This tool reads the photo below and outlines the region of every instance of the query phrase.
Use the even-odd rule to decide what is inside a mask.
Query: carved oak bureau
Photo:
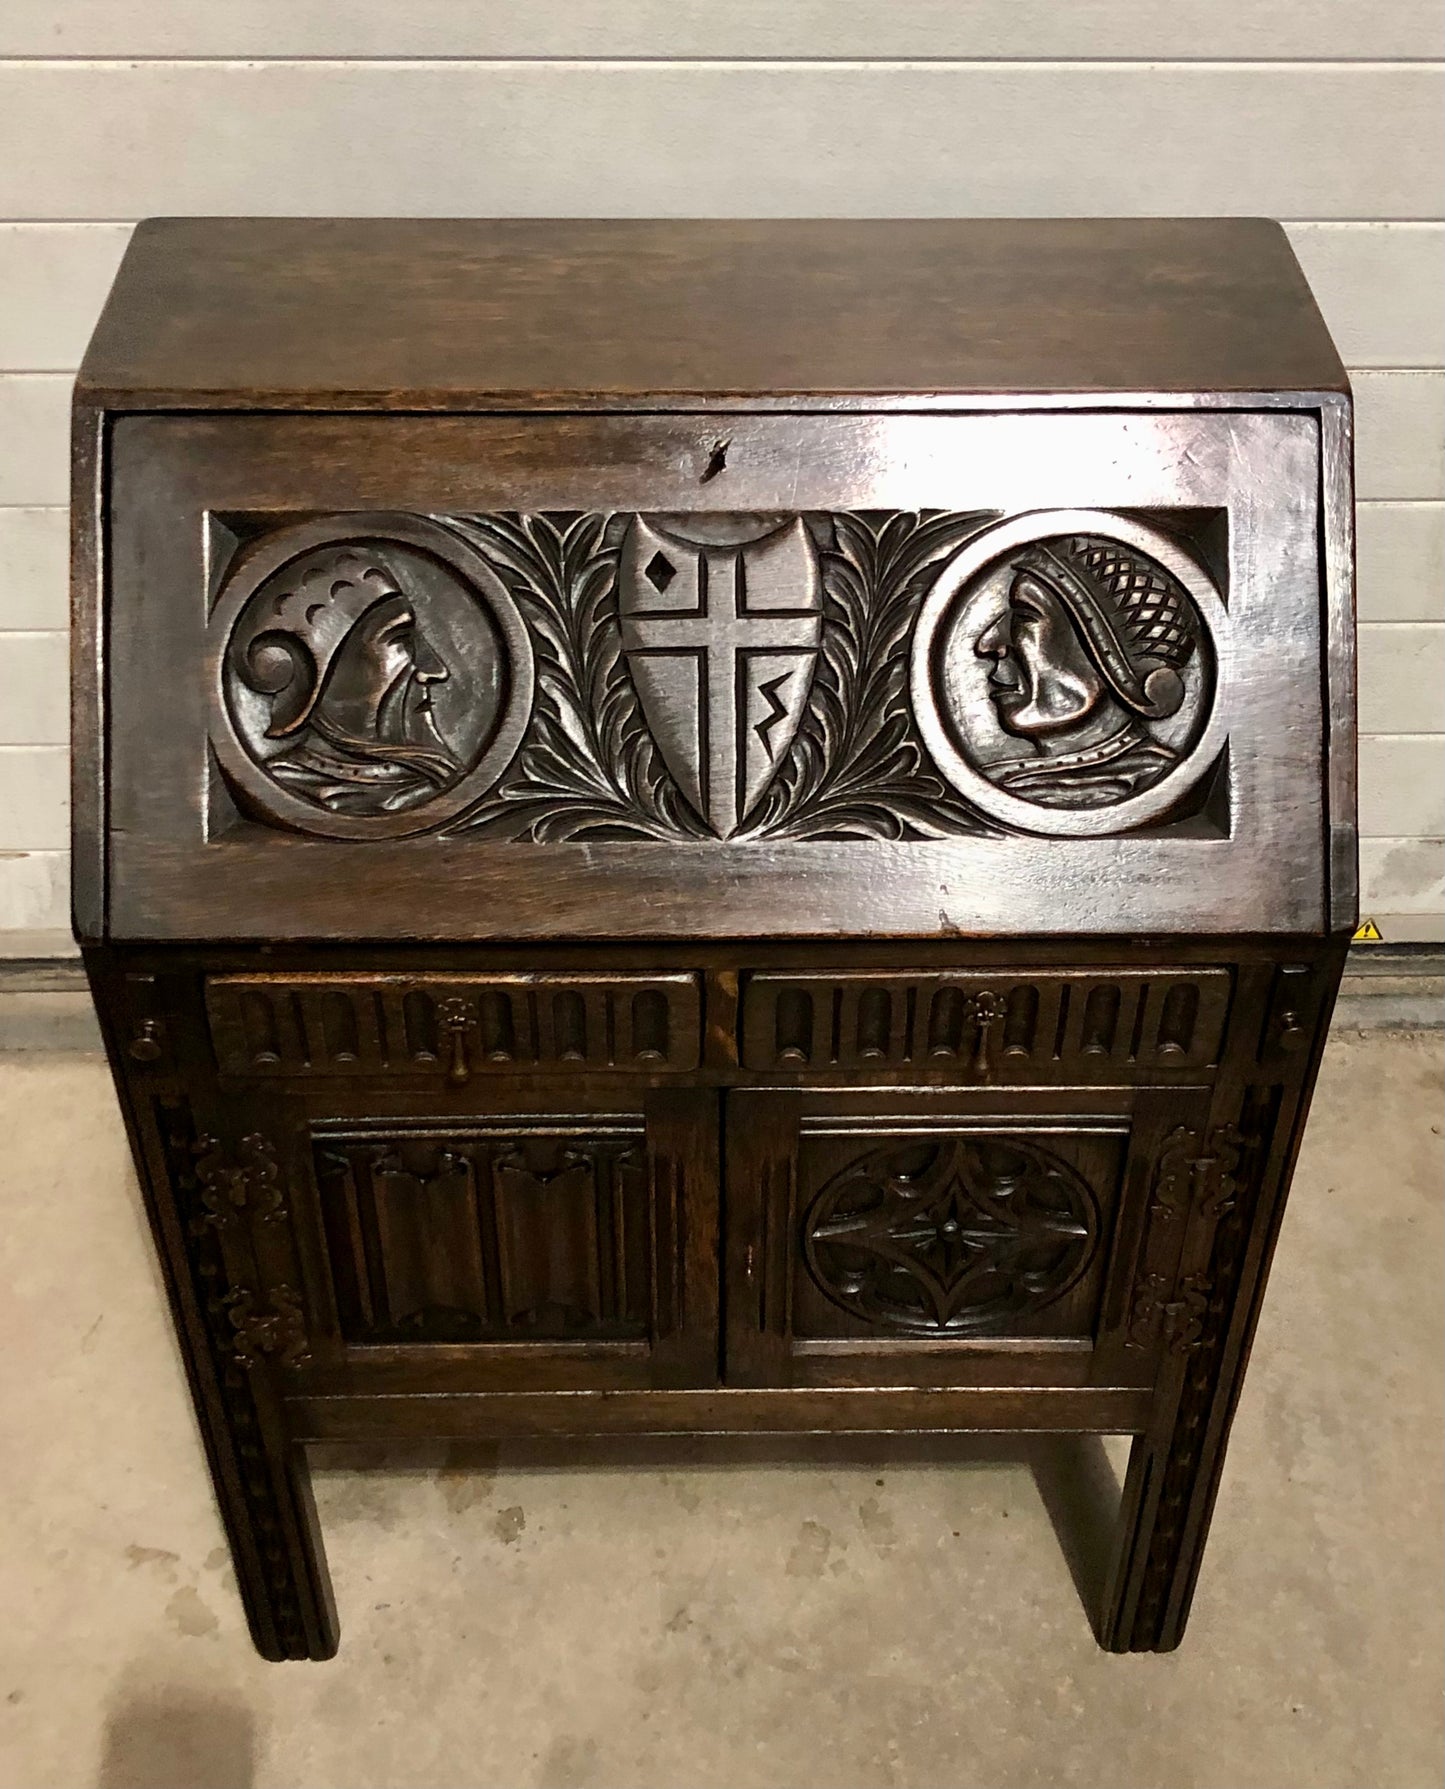
[[[1113,1650],[1172,1648],[1182,1634],[1294,1156],[1355,910],[1349,395],[1343,371],[1280,229],[1263,221],[714,223],[183,220],[138,230],[80,373],[75,407],[75,913],[253,1635],[266,1657],[328,1657],[338,1638],[307,1482],[306,1443],[650,1432],[1024,1430],[1134,1435],[1100,1637]]]

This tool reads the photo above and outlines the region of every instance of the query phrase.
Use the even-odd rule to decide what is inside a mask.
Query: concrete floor
[[[0,1781],[9,1789],[309,1789],[635,1786],[1177,1789],[1429,1789],[1441,1781],[1443,1398],[1440,1035],[1337,1037],[1328,1059],[1284,1234],[1188,1638],[1178,1654],[1117,1659],[1096,1651],[1077,1592],[1097,1570],[1101,1494],[1112,1490],[1110,1458],[1098,1442],[720,1448],[718,1444],[455,1453],[320,1470],[317,1491],[344,1626],[341,1657],[328,1665],[266,1665],[249,1650],[104,1069],[94,1058],[36,1055],[1,1058],[0,1453]]]

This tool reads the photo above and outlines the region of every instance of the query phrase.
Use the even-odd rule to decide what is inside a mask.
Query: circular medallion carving
[[[244,551],[222,589],[212,617],[213,743],[229,779],[246,806],[267,820],[304,832],[339,838],[394,838],[443,825],[496,782],[521,741],[532,697],[532,650],[525,625],[509,592],[483,559],[451,534],[418,517],[355,514],[322,519],[269,533]]]
[[[805,1260],[815,1283],[833,1303],[871,1324],[919,1334],[962,1334],[991,1328],[1051,1303],[1077,1281],[1093,1257],[1099,1230],[1097,1202],[1081,1175],[1054,1154],[1021,1138],[963,1135],[881,1148],[845,1169],[826,1184],[807,1209],[803,1225]]]
[[[945,566],[922,605],[912,650],[912,696],[920,729],[939,768],[959,793],[991,819],[1020,830],[1073,837],[1113,833],[1158,819],[1195,786],[1216,761],[1226,735],[1228,616],[1204,571],[1169,536],[1131,518],[1101,512],[1059,510],[1015,518],[975,537]]]

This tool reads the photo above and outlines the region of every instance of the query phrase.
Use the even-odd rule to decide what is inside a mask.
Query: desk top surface
[[[1288,393],[1344,389],[1345,372],[1281,228],[1261,219],[987,220],[420,220],[416,219],[153,219],[138,226],[79,376],[81,398],[112,408],[618,408],[800,399],[819,409],[1047,394],[1117,400],[1120,394]]]

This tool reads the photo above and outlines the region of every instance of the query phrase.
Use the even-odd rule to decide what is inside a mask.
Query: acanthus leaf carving
[[[234,1161],[214,1137],[204,1136],[196,1139],[196,1176],[200,1186],[204,1215],[196,1220],[219,1230],[229,1229],[247,1219],[259,1224],[283,1223],[287,1217],[281,1184],[280,1170],[274,1148],[266,1137],[255,1133],[242,1138]]]
[[[935,770],[917,730],[909,695],[910,638],[923,586],[942,561],[992,518],[986,515],[921,512],[875,516],[841,512],[816,520],[827,536],[821,552],[824,598],[822,643],[811,695],[790,751],[761,803],[749,834],[762,838],[927,838],[988,830],[975,811],[956,798]]]
[[[511,765],[494,789],[449,829],[541,843],[586,839],[702,837],[707,830],[687,804],[657,749],[624,663],[616,606],[619,542],[613,517],[593,513],[576,516],[493,514],[451,518],[451,526],[482,552],[504,581],[530,624],[535,656],[535,692],[530,726]]]
[[[1191,1274],[1181,1279],[1172,1291],[1168,1276],[1155,1273],[1144,1276],[1137,1288],[1129,1322],[1128,1341],[1131,1346],[1146,1347],[1161,1333],[1172,1353],[1183,1354],[1199,1345],[1204,1335],[1204,1323],[1210,1296],[1210,1282],[1207,1275]]]

